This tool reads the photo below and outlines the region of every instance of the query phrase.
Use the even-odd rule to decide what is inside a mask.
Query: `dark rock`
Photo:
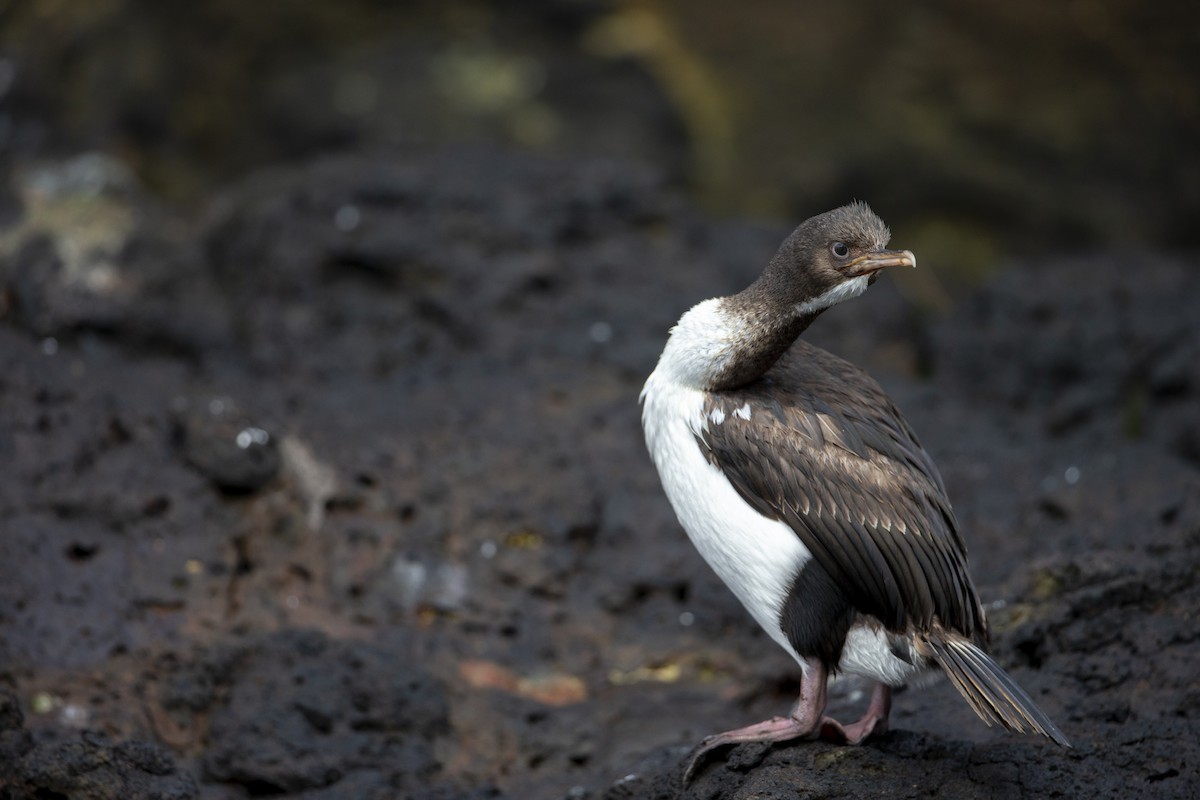
[[[279,472],[281,460],[276,437],[240,409],[233,400],[223,397],[180,399],[173,409],[179,445],[184,459],[220,489],[232,493],[255,492],[273,479]]]
[[[797,667],[754,626],[681,535],[643,449],[636,397],[674,319],[698,299],[737,290],[755,276],[786,230],[705,221],[651,173],[615,163],[545,159],[480,148],[390,158],[338,157],[278,170],[230,187],[203,222],[174,240],[135,229],[117,264],[137,279],[129,301],[105,321],[99,305],[74,314],[54,263],[0,326],[4,536],[0,538],[0,662],[18,697],[44,689],[81,709],[119,744],[81,739],[59,713],[20,719],[0,705],[0,746],[51,779],[109,774],[106,758],[148,781],[182,758],[212,796],[675,797],[686,755],[704,735],[785,711],[795,699]],[[1188,437],[1196,431],[1192,348],[1200,299],[1185,262],[1112,255],[1014,268],[949,316],[932,322],[911,315],[892,280],[821,319],[811,337],[879,374],[943,469],[991,615],[995,654],[1076,743],[1069,753],[983,727],[947,684],[897,694],[892,732],[858,749],[809,744],[725,750],[707,761],[684,797],[1127,795],[1129,787],[1181,798],[1197,780],[1194,616],[1200,492]],[[188,307],[192,290],[201,301],[170,347],[146,345],[162,329],[136,309]],[[833,714],[849,718],[860,710],[849,682],[832,693]],[[253,427],[271,434],[249,454],[236,441]],[[904,371],[923,362],[934,369],[923,383]],[[232,397],[247,410],[210,408],[217,397]],[[44,331],[28,321],[48,308]]]
[[[17,778],[17,766],[34,747],[33,738],[24,727],[24,719],[16,695],[6,688],[0,688],[0,793],[4,792],[7,785],[14,784]]]
[[[383,644],[347,643],[330,640],[315,632],[287,631],[241,647],[227,657],[203,662],[215,665],[228,660],[234,665],[230,672],[219,671],[211,677],[220,698],[208,709],[210,746],[203,757],[204,776],[209,781],[255,787],[258,792],[303,792],[325,789],[334,792],[381,791],[383,787],[411,789],[435,783],[441,768],[435,753],[436,743],[450,732],[444,691],[436,680],[406,659],[412,645],[402,640]]]
[[[101,734],[85,732],[74,737],[56,735],[51,740],[41,739],[34,744],[27,740],[20,752],[0,752],[0,797],[10,800],[29,798],[64,797],[81,800],[190,800],[199,796],[197,784],[191,775],[180,769],[171,753],[159,745],[137,740],[113,742]],[[6,746],[14,730],[7,729],[1,735]]]
[[[7,231],[0,247],[6,257],[0,260],[0,284],[6,295],[0,315],[45,340],[47,347],[88,334],[121,342],[132,349],[151,354],[165,353],[188,358],[228,338],[222,306],[213,297],[214,287],[196,259],[156,223],[161,222],[127,169],[117,159],[93,153],[41,165],[20,176],[18,192],[25,198],[24,217]]]

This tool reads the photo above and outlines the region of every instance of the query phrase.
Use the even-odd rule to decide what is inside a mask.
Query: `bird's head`
[[[806,220],[785,240],[760,279],[776,303],[784,303],[801,316],[814,315],[839,302],[862,293],[882,269],[894,266],[916,266],[916,258],[910,250],[885,250],[891,231],[865,203],[855,202]]]

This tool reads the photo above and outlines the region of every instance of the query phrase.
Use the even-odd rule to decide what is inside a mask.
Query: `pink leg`
[[[881,733],[886,730],[891,703],[891,687],[880,683],[874,687],[868,710],[858,722],[845,726],[825,715],[828,672],[819,662],[811,659],[809,673],[802,681],[800,697],[788,717],[775,717],[759,723],[707,737],[696,750],[684,774],[684,785],[689,782],[696,768],[706,754],[721,746],[750,742],[780,742],[803,738],[823,738],[846,744],[858,744],[874,733]]]
[[[878,682],[873,689],[869,706],[863,717],[857,722],[844,726],[829,717],[822,718],[821,737],[831,741],[854,745],[859,744],[873,734],[887,731],[891,704],[891,686]]]
[[[820,731],[826,704],[827,672],[819,662],[809,661],[810,673],[802,680],[800,696],[788,717],[777,717],[745,727],[709,736],[702,741],[692,758],[684,774],[684,785],[688,783],[695,769],[706,754],[717,748],[727,745],[750,742],[780,742],[800,738],[814,737]]]

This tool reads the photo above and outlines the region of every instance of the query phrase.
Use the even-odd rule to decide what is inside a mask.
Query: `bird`
[[[944,673],[980,719],[1019,733],[1038,734],[1069,748],[1065,735],[988,653],[988,628],[983,607],[968,570],[967,551],[939,471],[900,411],[875,380],[858,367],[798,337],[830,307],[863,294],[885,268],[917,265],[912,251],[887,249],[891,231],[867,204],[857,201],[803,221],[784,241],[759,277],[741,292],[700,302],[680,317],[640,395],[645,441],[669,502],[695,548],[772,640],[797,661],[801,676],[799,697],[789,714],[705,738],[685,771],[685,782],[710,751],[729,744],[819,739],[854,745],[887,730],[893,688]],[[838,674],[860,675],[873,683],[868,708],[858,721],[845,725],[826,715],[828,680]]]

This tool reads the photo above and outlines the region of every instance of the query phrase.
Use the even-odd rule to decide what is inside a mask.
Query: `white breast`
[[[723,412],[704,416],[705,394],[701,387],[727,363],[743,322],[727,313],[720,300],[708,300],[688,311],[674,328],[658,364],[644,386],[642,419],[647,445],[668,498],[680,522],[700,554],[774,641],[797,660],[805,674],[809,669],[787,639],[781,627],[780,612],[796,575],[812,556],[797,534],[783,522],[766,518],[746,503],[721,471],[706,459],[696,438],[701,431],[727,422]],[[917,669],[892,655],[886,635],[856,625],[849,634],[840,666],[844,672],[868,676],[894,684],[900,683]],[[748,405],[732,412],[747,420],[752,412]]]
[[[780,612],[794,577],[811,556],[797,535],[784,523],[764,517],[742,500],[725,476],[704,457],[694,435],[707,424],[720,424],[703,417],[703,392],[679,386],[657,370],[650,377],[643,391],[643,425],[649,450],[670,503],[696,549],[774,641],[800,661],[780,626]]]

